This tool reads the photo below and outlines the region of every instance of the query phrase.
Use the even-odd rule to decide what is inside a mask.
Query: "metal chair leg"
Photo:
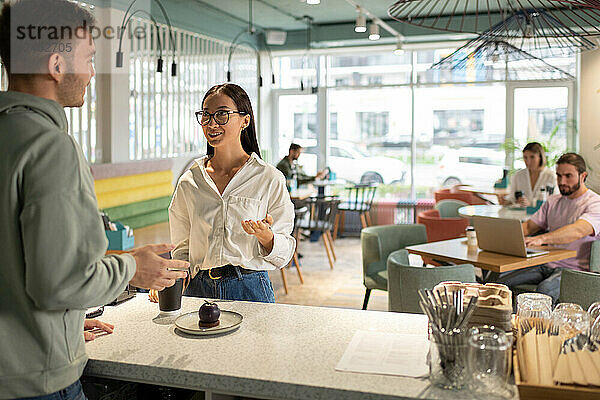
[[[367,308],[368,303],[371,291],[371,289],[367,288],[365,294],[362,310],[366,310]]]

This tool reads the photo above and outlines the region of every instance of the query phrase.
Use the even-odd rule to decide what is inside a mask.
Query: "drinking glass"
[[[517,296],[517,316],[520,318],[535,318],[550,319],[552,310],[552,298],[547,295],[539,293],[523,293]]]
[[[552,298],[549,296],[541,293],[531,292],[522,293],[517,296],[517,308],[522,304],[526,302],[530,302],[532,301],[538,303],[547,304],[551,309],[552,305]]]
[[[555,306],[554,311],[558,310],[562,310],[564,309],[578,311],[583,311],[583,309],[579,304],[571,303],[560,303]]]
[[[467,367],[467,352],[468,348],[464,341],[456,343],[441,343],[436,340],[435,336],[431,336],[430,349],[428,359],[430,373],[429,377],[432,384],[447,389],[457,390],[461,389],[466,385],[468,380]]]
[[[559,327],[559,335],[564,335],[567,337],[571,337],[581,333],[588,334],[590,327],[590,316],[586,311],[567,309],[561,309],[553,311],[552,315],[552,324]]]
[[[488,398],[493,397],[510,397],[512,392],[508,383],[511,370],[512,346],[512,337],[507,335],[504,331],[493,326],[472,327],[468,340],[468,374],[470,378],[469,385],[470,389]]]
[[[596,303],[592,303],[588,309],[588,312],[592,321],[596,320],[600,314],[600,302],[594,302]]]
[[[592,325],[590,331],[590,337],[591,339],[596,341],[600,341],[600,314],[595,320]]]

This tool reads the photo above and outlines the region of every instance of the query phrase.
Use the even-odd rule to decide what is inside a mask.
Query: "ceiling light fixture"
[[[369,40],[374,40],[372,41],[378,40],[380,39],[379,26],[377,23],[373,22],[369,24]]]
[[[359,33],[363,33],[367,31],[366,24],[366,17],[359,9],[356,19],[355,28],[355,32]]]
[[[404,43],[402,39],[398,38],[395,50],[394,49],[394,54],[399,56],[404,54],[404,50],[403,47]]]
[[[306,3],[309,5],[316,5],[320,4],[320,0],[306,0]]]

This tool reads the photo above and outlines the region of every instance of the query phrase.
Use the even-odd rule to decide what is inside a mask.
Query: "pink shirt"
[[[531,217],[531,221],[540,227],[550,232],[562,227],[573,223],[580,219],[582,219],[590,223],[594,230],[593,234],[567,244],[553,246],[577,251],[576,257],[549,263],[547,265],[554,268],[558,267],[589,271],[591,244],[595,239],[600,239],[600,196],[591,190],[588,189],[584,194],[574,199],[558,194],[550,196],[537,212]]]

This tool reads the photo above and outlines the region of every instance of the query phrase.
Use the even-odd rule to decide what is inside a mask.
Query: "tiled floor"
[[[343,238],[335,241],[335,248],[337,259],[332,270],[329,265],[323,242],[311,242],[307,239],[300,242],[300,252],[303,256],[300,260],[305,284],[300,283],[295,267],[286,268],[285,272],[287,277],[289,293],[285,295],[280,271],[272,271],[270,275],[276,293],[277,303],[362,309],[365,289],[362,283],[362,266],[360,242],[359,238]],[[167,222],[136,230],[135,234],[136,246],[151,243],[169,242],[169,232]],[[371,294],[368,310],[387,311],[387,292],[374,290]]]

